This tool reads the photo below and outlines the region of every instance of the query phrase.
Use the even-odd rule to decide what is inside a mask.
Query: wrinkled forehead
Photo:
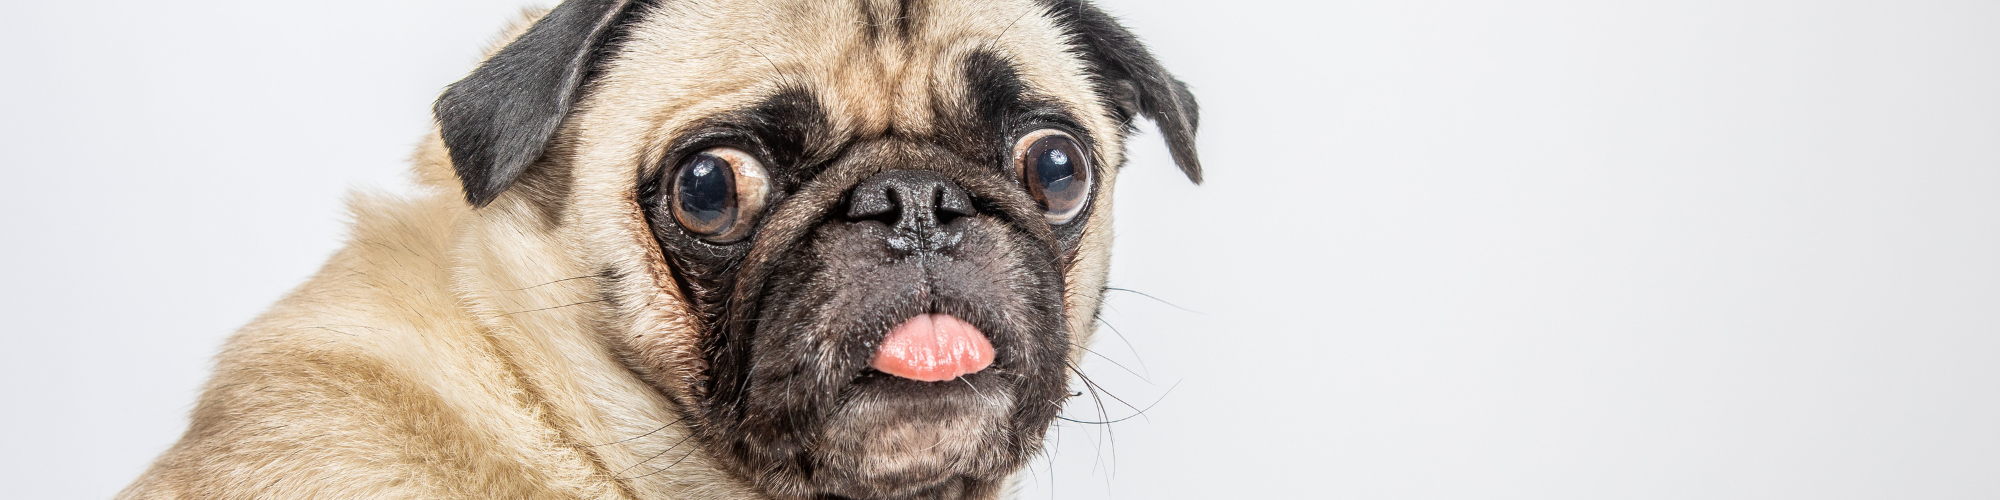
[[[768,0],[732,1],[666,1],[642,14],[621,39],[618,54],[602,74],[595,96],[617,104],[655,130],[676,134],[703,117],[745,108],[782,91],[797,90],[809,93],[823,109],[835,137],[869,137],[891,131],[924,135],[933,130],[948,110],[963,109],[974,100],[966,66],[988,54],[1008,64],[1025,92],[1069,108],[1092,136],[1107,137],[1116,127],[1097,101],[1082,62],[1069,52],[1069,39],[1041,5],[1028,0],[983,2],[866,0],[834,1]]]

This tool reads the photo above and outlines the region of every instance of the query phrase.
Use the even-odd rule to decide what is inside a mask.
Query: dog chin
[[[862,376],[846,392],[845,403],[822,424],[814,461],[839,472],[819,475],[823,479],[816,489],[840,496],[856,498],[889,498],[913,496],[957,496],[929,494],[937,490],[958,488],[1002,478],[1018,464],[1024,453],[1007,432],[1015,400],[996,374],[978,373],[945,382],[920,382],[872,372]]]

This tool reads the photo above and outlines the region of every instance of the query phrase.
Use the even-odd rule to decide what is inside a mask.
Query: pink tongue
[[[927,382],[946,381],[981,370],[991,365],[994,359],[994,350],[987,338],[975,327],[958,318],[944,314],[920,314],[893,328],[886,336],[871,363],[872,368],[900,377]]]

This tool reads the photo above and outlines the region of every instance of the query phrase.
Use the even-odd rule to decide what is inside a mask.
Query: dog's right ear
[[[639,3],[631,0],[565,0],[460,81],[449,86],[434,104],[434,115],[440,126],[442,138],[469,203],[482,208],[510,187],[531,164],[538,160],[573,106],[606,44]]]

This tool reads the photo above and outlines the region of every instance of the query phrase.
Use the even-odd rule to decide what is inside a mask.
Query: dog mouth
[[[920,300],[877,305],[883,312],[854,314],[839,327],[802,332],[786,344],[814,347],[770,354],[805,362],[768,371],[752,369],[753,386],[745,399],[755,413],[745,416],[754,446],[762,451],[790,449],[796,453],[774,462],[797,474],[777,482],[777,491],[791,490],[806,498],[830,495],[841,498],[961,497],[1002,479],[1039,445],[1042,409],[1054,407],[1039,386],[1062,373],[1040,370],[1050,352],[1037,341],[1052,334],[997,322],[991,309],[965,300]],[[872,318],[904,317],[888,328],[860,326],[890,323]]]
[[[914,316],[893,328],[883,338],[871,360],[870,367],[883,373],[921,382],[942,382],[980,371],[994,364],[994,346],[980,329],[964,320],[948,314],[925,313]]]

